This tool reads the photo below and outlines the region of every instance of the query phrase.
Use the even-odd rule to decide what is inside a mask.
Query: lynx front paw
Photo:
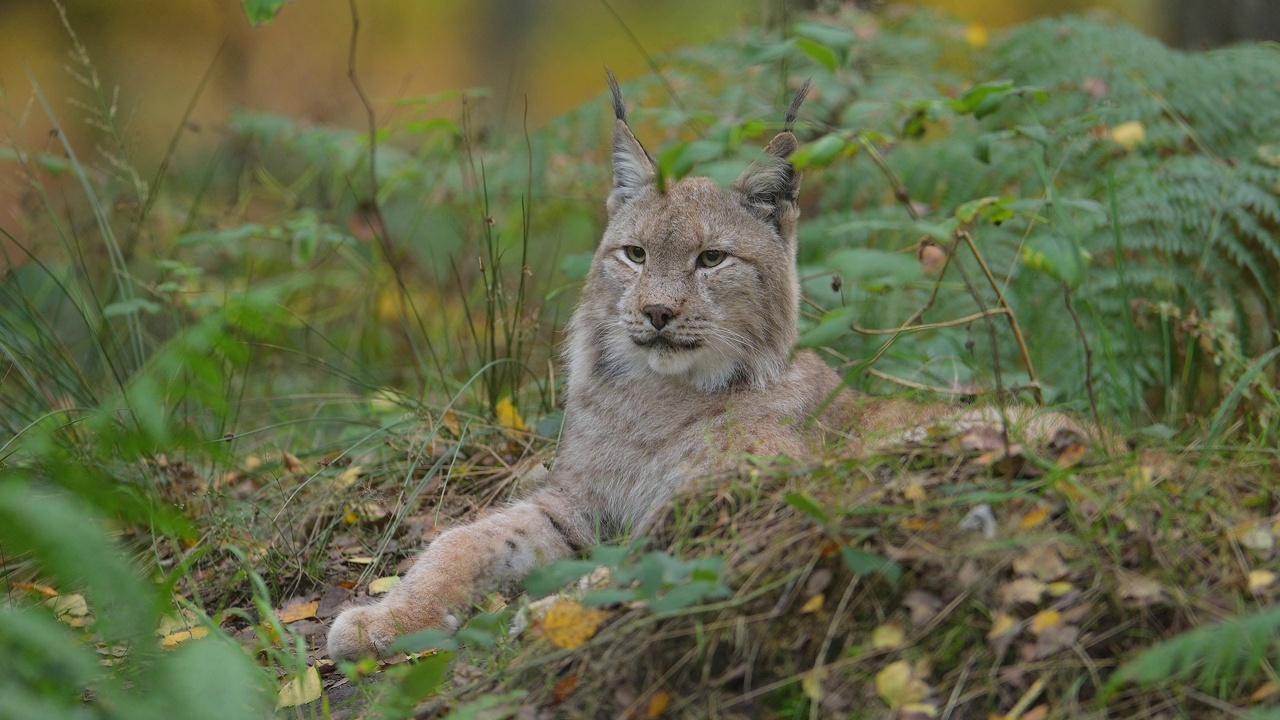
[[[342,612],[333,623],[328,635],[328,655],[333,660],[352,660],[366,656],[380,657],[385,654],[390,644],[401,634],[389,612],[380,606],[372,605],[350,608]]]

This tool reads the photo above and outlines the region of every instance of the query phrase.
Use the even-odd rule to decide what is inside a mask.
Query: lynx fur
[[[614,184],[607,202],[608,222],[568,330],[565,423],[553,468],[545,485],[526,499],[441,535],[422,553],[400,583],[376,604],[349,608],[336,619],[328,638],[328,653],[334,660],[384,654],[396,637],[423,629],[455,626],[470,600],[493,589],[514,586],[536,567],[578,554],[583,548],[626,531],[644,534],[672,495],[727,464],[735,453],[802,458],[814,456],[827,436],[846,429],[855,437],[867,430],[908,429],[956,412],[953,408],[860,398],[839,389],[841,378],[812,351],[795,351],[800,294],[796,264],[799,178],[788,158],[798,146],[791,127],[808,85],[800,90],[787,114],[785,129],[767,145],[764,155],[726,191],[706,178],[687,178],[658,191],[655,162],[630,130],[620,90],[610,75],[616,119],[612,133]]]

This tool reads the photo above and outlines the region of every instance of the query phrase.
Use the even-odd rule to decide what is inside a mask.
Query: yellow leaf
[[[1049,512],[1047,508],[1039,507],[1025,514],[1021,519],[1020,524],[1023,529],[1032,529],[1041,525],[1045,522],[1048,517]]]
[[[520,432],[524,432],[527,428],[518,410],[514,405],[509,397],[505,397],[499,400],[495,408],[496,418],[501,426],[508,429]]]
[[[339,489],[347,488],[354,484],[359,477],[363,468],[359,465],[352,465],[347,468],[335,478],[334,485]]]
[[[318,601],[303,603],[291,603],[282,608],[278,616],[280,620],[283,624],[289,624],[301,620],[315,617],[318,610]]]
[[[374,558],[366,556],[359,556],[357,557],[346,558],[346,562],[352,564],[365,565],[369,565],[374,562]]]
[[[1145,128],[1141,122],[1135,121],[1130,121],[1122,123],[1111,128],[1109,134],[1112,141],[1119,145],[1127,151],[1131,151],[1146,142]]]
[[[811,673],[803,678],[801,684],[801,688],[806,697],[816,703],[821,701],[823,696],[822,685],[822,673]]]
[[[903,498],[910,502],[917,503],[924,502],[927,498],[927,493],[924,487],[919,484],[914,483],[909,485],[903,490]]]
[[[1254,593],[1259,593],[1265,590],[1275,583],[1277,579],[1277,574],[1268,570],[1254,570],[1249,573],[1248,580],[1248,589]]]
[[[817,593],[808,599],[800,610],[800,614],[809,614],[819,611],[824,606],[825,598],[824,593]]]
[[[1006,613],[1000,612],[994,617],[991,630],[988,632],[987,637],[993,640],[1004,636],[1013,631],[1017,626],[1017,622],[1014,617]]]
[[[663,715],[668,708],[671,698],[670,694],[664,691],[658,691],[651,699],[647,709],[646,716],[649,720],[655,720]]]
[[[321,684],[318,672],[315,667],[309,666],[304,672],[284,683],[278,691],[277,708],[292,707],[306,704],[321,698]]]
[[[1046,588],[1047,592],[1054,597],[1061,597],[1074,589],[1074,587],[1071,583],[1064,581],[1050,583]]]
[[[359,516],[353,511],[347,513],[344,517],[344,522],[349,525],[353,525],[359,522]]]
[[[901,646],[905,639],[905,633],[902,627],[895,623],[887,623],[874,628],[871,638],[871,644],[874,649],[896,648]]]
[[[190,640],[206,637],[209,633],[208,628],[201,626],[199,627],[194,627],[189,630],[184,630],[171,633],[165,636],[161,640],[161,647],[167,650],[172,649]]]
[[[905,661],[898,661],[882,669],[875,677],[876,691],[890,707],[896,709],[915,703],[920,703],[928,697],[930,691],[928,685],[914,675],[912,667]]]
[[[384,594],[401,582],[400,576],[389,576],[375,579],[369,583],[368,589],[369,595],[377,595]]]
[[[548,609],[543,625],[543,632],[553,644],[566,649],[574,649],[579,647],[596,634],[599,627],[608,616],[608,612],[586,608],[574,600],[560,599]]]
[[[1048,630],[1058,625],[1061,621],[1061,614],[1058,610],[1043,610],[1037,614],[1031,619],[1030,628],[1034,634],[1039,635]]]
[[[1030,578],[1022,578],[1008,583],[1001,587],[1000,592],[1004,604],[1009,605],[1021,602],[1034,604],[1039,603],[1047,587],[1043,582]]]

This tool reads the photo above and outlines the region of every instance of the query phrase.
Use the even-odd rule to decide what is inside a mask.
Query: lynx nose
[[[658,305],[648,305],[643,308],[643,312],[649,317],[651,324],[655,329],[660,330],[665,327],[674,315],[674,311],[670,308],[664,305]]]

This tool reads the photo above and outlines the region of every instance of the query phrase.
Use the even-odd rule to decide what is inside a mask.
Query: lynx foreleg
[[[553,489],[542,490],[529,499],[484,517],[471,524],[447,531],[426,548],[400,582],[377,604],[350,608],[337,617],[328,636],[328,655],[334,659],[350,659],[366,655],[382,655],[398,636],[425,629],[458,626],[458,615],[472,599],[488,591],[514,585],[535,568],[568,557],[588,543],[590,524],[583,508],[572,508],[568,497]]]

